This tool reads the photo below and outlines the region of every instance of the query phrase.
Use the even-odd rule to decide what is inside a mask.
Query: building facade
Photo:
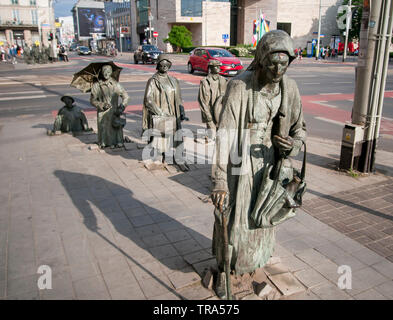
[[[117,47],[119,51],[131,51],[132,49],[131,35],[130,2],[105,2],[106,29],[106,36],[107,40],[111,40],[115,42]],[[123,26],[122,30],[119,29]]]
[[[136,37],[133,37],[132,43],[134,48],[143,43],[144,40],[148,41],[150,36],[149,32],[144,32],[149,26],[149,22],[152,29],[158,33],[157,39],[152,42],[157,44],[160,49],[167,51],[168,49],[167,44],[163,42],[174,25],[182,25],[192,32],[192,39],[194,46],[205,45],[229,45],[230,38],[224,43],[223,34],[230,34],[231,4],[229,0],[217,0],[213,1],[197,0],[169,0],[165,1],[153,0],[137,0],[132,3],[132,13],[135,18],[131,17],[132,25],[132,30],[136,30]]]
[[[277,27],[284,30],[292,36],[295,46],[304,48],[307,44],[307,42],[317,38],[319,19],[319,1],[311,0],[278,0],[277,17]],[[321,45],[324,46],[330,45],[332,38],[339,37],[340,33],[337,24],[336,19],[338,8],[342,3],[342,0],[321,0],[321,35],[324,35],[321,39]]]
[[[55,24],[53,4],[53,0],[0,0],[0,43],[11,45],[16,44],[22,46],[26,44],[29,45],[36,43],[41,43],[45,46],[49,45],[48,39],[51,32],[55,33]]]
[[[72,43],[75,37],[74,30],[74,25],[73,18],[72,16],[68,16],[66,17],[60,17],[56,18],[57,21],[59,25],[57,28],[57,32],[59,41],[61,44],[65,44],[68,45]]]

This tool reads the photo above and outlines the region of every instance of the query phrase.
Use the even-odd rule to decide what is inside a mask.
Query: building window
[[[11,0],[11,4],[16,5],[17,5],[19,1],[17,0]]]
[[[20,23],[19,12],[19,10],[15,9],[13,9],[13,21],[19,23]]]
[[[38,24],[38,17],[37,10],[33,10],[31,11],[32,19],[32,24],[34,25]]]
[[[289,35],[291,35],[291,23],[287,23],[277,22],[277,30],[281,30],[285,31]]]
[[[137,0],[136,5],[137,3],[137,24],[140,25],[147,25],[148,23],[148,13],[150,5],[150,1],[148,0]]]
[[[202,16],[202,0],[181,0],[181,16],[185,16],[200,17]]]
[[[30,5],[36,5],[36,3],[37,5],[36,0],[30,0]]]

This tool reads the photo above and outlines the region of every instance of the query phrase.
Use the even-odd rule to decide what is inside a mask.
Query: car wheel
[[[188,71],[190,74],[194,73],[194,70],[191,63],[189,61],[188,66]]]
[[[134,64],[138,64],[138,60],[134,57]]]
[[[146,62],[144,58],[142,58],[142,64],[146,64]]]

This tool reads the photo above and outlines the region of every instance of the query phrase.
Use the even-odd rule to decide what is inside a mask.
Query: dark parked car
[[[78,54],[81,55],[91,55],[91,52],[89,48],[84,46],[80,46],[78,49]]]
[[[141,60],[143,64],[150,63],[156,63],[159,55],[160,54],[164,52],[160,50],[155,46],[153,45],[142,45],[138,47],[138,48],[134,53],[134,64],[138,64]]]
[[[74,43],[70,45],[69,51],[77,51],[79,47],[78,44]]]
[[[219,60],[222,64],[220,74],[223,75],[229,75],[233,76],[238,74],[244,68],[241,61],[231,53],[224,49],[211,47],[213,48],[196,48],[190,53],[190,57],[188,63],[188,72],[191,73],[195,71],[200,71],[208,73],[208,62],[211,60]]]

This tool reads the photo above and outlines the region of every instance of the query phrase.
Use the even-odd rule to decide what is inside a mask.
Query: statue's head
[[[263,70],[268,79],[273,82],[279,82],[286,71],[289,65],[296,57],[294,51],[293,42],[290,36],[285,31],[279,30],[274,30],[267,33],[259,40],[255,57],[248,70]]]
[[[216,60],[210,60],[208,64],[208,67],[211,74],[219,74],[220,70],[221,72],[221,67],[222,63],[220,61]]]
[[[111,66],[110,65],[106,65],[102,67],[102,72],[101,70],[102,76],[105,80],[108,80],[111,76],[113,71]]]
[[[157,65],[156,69],[160,72],[158,73],[166,73],[170,68],[172,64],[170,60],[169,61],[169,56],[166,54],[160,54],[158,58]]]
[[[72,108],[75,101],[74,100],[71,96],[68,96],[66,95],[61,98],[61,101],[65,103],[65,106],[69,109],[71,109]]]

